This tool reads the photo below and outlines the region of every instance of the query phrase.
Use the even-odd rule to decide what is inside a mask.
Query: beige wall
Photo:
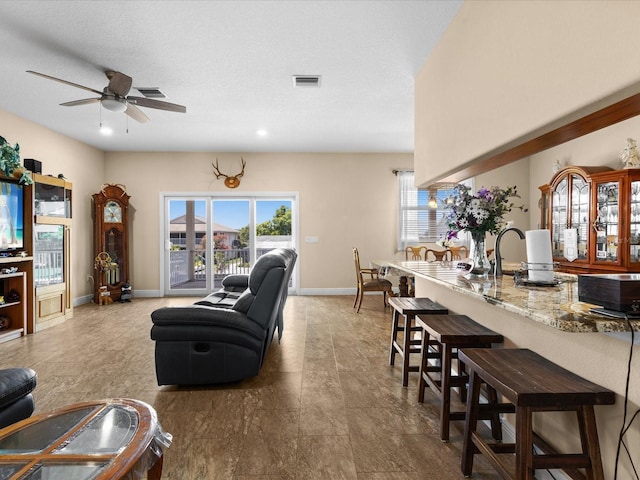
[[[516,186],[520,198],[511,199],[516,206],[523,205],[528,211],[526,212],[514,207],[511,212],[506,216],[506,220],[513,222],[513,226],[523,231],[529,230],[530,211],[533,203],[537,205],[537,196],[529,196],[529,159],[524,159],[519,161],[479,176],[475,177],[474,182],[476,192],[479,188],[496,186],[503,187]],[[525,242],[520,240],[517,234],[513,232],[508,232],[501,241],[500,249],[503,262],[518,262],[526,261],[526,247]],[[487,248],[494,248],[496,236],[487,236]]]
[[[276,153],[134,153],[111,152],[106,154],[105,182],[125,184],[130,195],[133,216],[132,257],[132,285],[136,291],[157,292],[160,288],[159,255],[160,216],[159,193],[179,192],[226,193],[231,192],[213,175],[211,164],[217,157],[222,171],[230,174],[239,171],[241,156],[247,161],[246,169],[240,185],[233,193],[294,192],[299,194],[300,243],[299,248],[300,289],[305,294],[323,289],[337,293],[355,289],[355,278],[351,248],[358,246],[363,262],[392,256],[396,250],[397,198],[397,178],[392,173],[392,168],[410,168],[414,158],[409,154],[340,154]],[[305,236],[318,236],[318,244],[303,243]]]
[[[415,140],[416,176],[418,184],[427,184],[466,163],[480,158],[534,131],[548,131],[556,121],[577,112],[596,109],[606,99],[621,98],[640,91],[640,77],[637,66],[640,62],[640,51],[632,39],[640,16],[640,1],[506,1],[466,1],[415,79]]]
[[[86,275],[93,275],[93,223],[91,213],[91,196],[105,183],[121,183],[131,196],[132,248],[131,281],[136,291],[158,292],[160,288],[159,255],[160,216],[159,205],[159,192],[230,192],[212,173],[211,162],[218,158],[223,172],[234,173],[239,170],[241,155],[248,163],[241,185],[233,192],[243,193],[276,192],[294,192],[299,194],[300,243],[299,248],[300,287],[303,293],[321,291],[337,293],[354,290],[355,285],[351,248],[358,245],[364,264],[374,259],[393,257],[396,248],[397,202],[397,178],[391,173],[394,168],[411,168],[414,162],[412,154],[318,154],[296,153],[271,154],[233,153],[105,153],[6,112],[0,110],[1,135],[11,143],[20,143],[22,158],[34,158],[43,162],[43,173],[55,175],[62,173],[73,183],[72,296],[76,303],[87,300],[93,286]],[[305,236],[318,236],[318,244],[302,243]]]
[[[450,172],[537,133],[551,129],[565,118],[574,118],[610,102],[638,92],[640,52],[629,39],[629,32],[635,31],[640,12],[640,2],[570,1],[545,2],[541,1],[467,1],[416,78],[415,113],[415,166],[417,183],[428,184]],[[630,343],[604,334],[566,334],[453,292],[419,278],[416,283],[417,295],[426,294],[458,313],[463,313],[505,335],[507,346],[526,347],[594,382],[614,390],[618,395],[616,406],[596,408],[606,478],[613,478],[617,438],[622,422],[622,404]],[[487,183],[505,186],[515,183],[529,192],[529,228],[538,228],[538,187],[551,179],[553,159],[574,165],[605,165],[619,168],[618,157],[627,137],[640,138],[640,120],[633,119],[518,162],[528,162],[529,172],[518,171],[513,179],[506,173],[511,166],[483,174],[485,181],[476,181],[477,186]],[[570,442],[568,417],[551,414],[536,423],[537,427],[562,448]],[[636,344],[631,383],[629,411],[633,412],[640,407],[640,393],[636,373],[640,368]],[[632,453],[640,451],[640,429],[637,420],[625,438]],[[632,479],[632,471],[628,461],[622,460],[618,478]]]
[[[613,479],[618,434],[622,425],[623,399],[630,343],[598,333],[566,333],[496,307],[487,302],[465,296],[427,280],[416,278],[416,295],[425,295],[448,307],[452,313],[463,314],[503,335],[505,339],[505,347],[528,348],[563,367],[617,393],[616,404],[612,406],[596,406],[595,410],[606,479]],[[563,452],[579,452],[578,436],[575,415],[556,413],[539,413],[534,416],[534,429]],[[635,410],[640,407],[640,391],[637,373],[640,369],[640,358],[636,344],[632,372],[628,421]],[[625,439],[636,464],[640,450],[640,428],[636,420]],[[628,461],[623,459],[618,470],[618,480],[632,480],[633,476]],[[567,478],[554,472],[555,478]],[[515,422],[510,418],[511,429]]]
[[[21,159],[34,158],[42,162],[43,175],[50,174],[56,176],[61,172],[73,185],[73,221],[71,237],[72,263],[71,267],[72,283],[72,300],[90,294],[93,284],[87,280],[87,274],[93,275],[93,236],[91,212],[91,195],[99,190],[104,181],[104,153],[96,149],[6,112],[0,109],[0,134],[11,144],[19,143]]]

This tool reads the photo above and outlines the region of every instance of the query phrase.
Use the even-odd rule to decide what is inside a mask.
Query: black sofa
[[[155,341],[155,354],[156,374],[158,385],[203,385],[229,383],[258,375],[277,327],[279,339],[283,331],[283,311],[287,296],[289,280],[298,254],[292,249],[280,248],[261,255],[248,275],[231,275],[223,279],[223,288],[190,306],[180,307],[165,307],[152,312],[151,339]]]

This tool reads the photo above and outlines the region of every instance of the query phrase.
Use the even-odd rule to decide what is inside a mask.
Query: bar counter
[[[560,281],[559,285],[546,287],[536,286],[515,286],[514,277],[509,275],[495,276],[490,275],[487,281],[472,281],[459,274],[455,267],[455,262],[393,261],[372,262],[375,266],[386,267],[398,275],[416,276],[438,284],[461,294],[482,299],[490,304],[562,331],[578,333],[593,332],[622,332],[630,331],[626,320],[590,313],[590,308],[597,306],[579,301],[577,275],[555,273],[555,277]],[[634,331],[640,331],[640,319],[631,320]]]

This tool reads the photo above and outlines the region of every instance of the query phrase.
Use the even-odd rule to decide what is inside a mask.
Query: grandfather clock
[[[111,301],[120,300],[122,286],[129,281],[129,233],[128,210],[130,196],[126,193],[123,186],[114,184],[107,184],[102,187],[100,192],[93,195],[94,217],[94,274],[95,282],[94,301],[98,304],[106,303],[105,297]]]

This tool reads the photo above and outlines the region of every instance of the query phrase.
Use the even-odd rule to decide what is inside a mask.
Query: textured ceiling
[[[198,151],[413,152],[413,79],[462,3],[458,0],[440,1],[57,1],[0,1],[0,108],[106,151]],[[33,70],[99,90],[107,85],[106,70],[117,70],[133,77],[133,87],[159,87],[171,102],[187,106],[186,114],[143,108],[151,122],[139,124],[122,113],[109,112],[97,104],[67,107],[58,104],[94,96],[90,92],[25,73]],[[292,75],[322,74],[321,88],[293,88]],[[100,120],[115,131],[109,137],[99,134]],[[266,129],[267,136],[257,136],[257,129]],[[129,95],[140,95],[133,88]]]

